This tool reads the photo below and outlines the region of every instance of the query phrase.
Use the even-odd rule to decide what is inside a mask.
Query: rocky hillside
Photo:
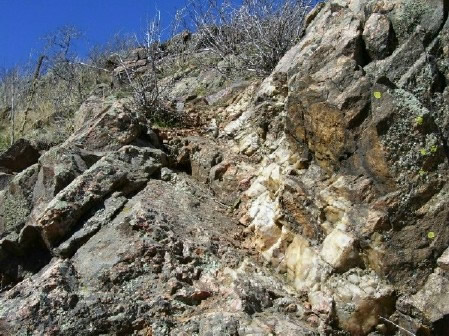
[[[65,142],[46,151],[23,139],[0,156],[0,335],[256,335],[449,335],[449,185],[448,181],[449,96],[449,2],[445,0],[334,0],[320,4],[309,14],[301,41],[285,55],[271,75],[263,80],[226,82],[216,70],[205,70],[198,64],[166,80],[174,80],[170,103],[196,121],[195,128],[154,128],[128,98],[91,96],[75,114],[74,131]],[[125,65],[144,72],[148,64],[136,54]]]

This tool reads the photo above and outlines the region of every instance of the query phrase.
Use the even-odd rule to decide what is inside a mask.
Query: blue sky
[[[48,0],[0,0],[0,67],[8,68],[17,64],[22,64],[27,61],[31,52],[37,53],[42,42],[40,38],[44,35],[55,30],[59,27],[68,24],[76,26],[85,33],[85,37],[78,45],[78,51],[84,55],[91,46],[108,41],[116,33],[140,33],[144,31],[146,20],[154,16],[156,8],[161,11],[162,19],[166,18],[166,26],[176,10],[185,4],[185,0]]]
[[[136,33],[140,35],[144,32],[147,21],[155,16],[156,10],[160,10],[164,28],[168,26],[177,9],[185,6],[186,0],[0,0],[0,68],[8,68],[26,63],[30,58],[36,58],[43,42],[41,38],[45,35],[64,25],[73,25],[79,28],[84,34],[84,38],[77,43],[75,51],[82,56],[86,56],[89,49],[96,45],[105,43],[117,33],[127,34]],[[241,0],[231,0],[237,4]]]

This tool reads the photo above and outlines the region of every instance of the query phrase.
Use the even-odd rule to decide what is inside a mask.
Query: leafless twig
[[[281,58],[296,42],[302,29],[305,16],[312,7],[312,0],[282,0],[278,1],[266,0],[245,0],[236,8],[230,0],[190,0],[187,7],[187,12],[198,36],[199,48],[207,47],[224,62],[228,70],[248,71],[260,75],[265,75],[271,72]]]
[[[403,331],[409,335],[411,336],[415,336],[417,335],[413,333],[400,326],[392,321],[384,317],[380,316],[379,317],[380,319],[386,322],[391,324],[397,328]]]

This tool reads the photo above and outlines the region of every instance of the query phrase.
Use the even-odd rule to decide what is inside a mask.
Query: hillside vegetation
[[[162,124],[171,125],[181,122],[182,117],[170,110],[168,91],[173,90],[173,82],[188,75],[192,67],[213,68],[218,70],[222,81],[230,81],[236,78],[252,78],[265,76],[271,72],[284,53],[297,42],[301,32],[303,20],[312,5],[306,0],[284,0],[276,2],[265,0],[246,0],[238,7],[229,2],[218,0],[208,1],[190,0],[186,6],[178,11],[169,28],[161,27],[160,13],[148,23],[147,31],[131,36],[116,36],[106,45],[93,47],[87,59],[80,58],[74,51],[75,41],[83,38],[83,33],[73,26],[65,26],[43,37],[46,43],[36,60],[31,58],[29,64],[2,71],[0,75],[0,151],[5,149],[18,138],[23,137],[36,141],[39,147],[48,148],[63,141],[72,131],[72,122],[74,114],[87,97],[93,94],[124,96],[131,96],[139,107],[151,111],[149,118]],[[145,65],[136,72],[135,65],[128,65],[136,60]],[[164,31],[171,30],[172,37],[163,39]]]
[[[249,0],[235,9],[230,2],[192,2],[176,16],[173,37],[162,41],[159,15],[151,21],[142,41],[122,39],[97,49],[89,60],[80,60],[61,42],[28,72],[10,73],[2,81],[4,134],[11,134],[11,112],[14,106],[16,142],[0,155],[0,335],[37,335],[246,336],[250,335],[323,336],[447,336],[449,328],[449,64],[449,5],[447,0],[328,0],[310,9],[305,2],[276,2]],[[61,36],[78,36],[76,30],[66,28]],[[11,95],[11,77],[15,86],[23,97]]]

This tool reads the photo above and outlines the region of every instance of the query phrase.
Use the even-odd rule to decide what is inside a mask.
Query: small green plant
[[[415,118],[415,124],[416,126],[420,126],[423,125],[424,121],[424,120],[423,116],[419,116]]]
[[[426,176],[427,175],[427,171],[423,169],[420,169],[419,172],[418,172],[420,176]]]
[[[205,85],[202,85],[198,87],[197,88],[195,91],[196,95],[200,97],[201,96],[205,96],[207,93],[207,89],[203,86]]]
[[[428,155],[428,151],[424,148],[420,149],[420,153],[423,157],[424,156]]]
[[[432,153],[436,153],[438,150],[438,146],[436,145],[432,145],[430,149],[431,154]]]
[[[118,99],[122,99],[130,96],[131,95],[130,93],[123,90],[118,90],[115,95],[116,95],[117,100]]]

